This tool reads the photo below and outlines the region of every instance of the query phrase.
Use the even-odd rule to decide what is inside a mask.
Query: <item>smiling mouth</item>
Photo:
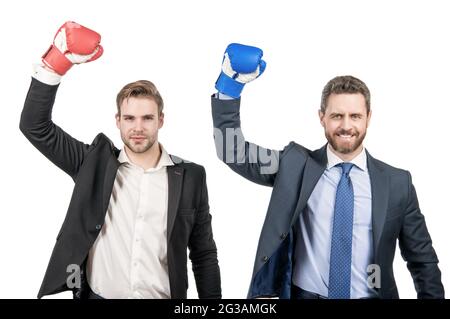
[[[339,138],[345,140],[349,140],[353,138],[354,137],[356,136],[354,135],[340,134],[336,134]]]

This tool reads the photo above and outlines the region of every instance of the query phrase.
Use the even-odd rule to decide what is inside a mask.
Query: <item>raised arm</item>
[[[42,154],[68,174],[75,179],[89,146],[75,139],[55,124],[52,120],[52,111],[58,87],[63,75],[70,69],[72,65],[92,61],[101,56],[103,50],[99,43],[101,35],[74,22],[66,22],[56,33],[53,43],[42,58],[42,64],[35,66],[31,83],[23,108],[20,121],[20,129],[25,136]]]
[[[212,96],[212,113],[214,128],[214,135],[216,150],[218,157],[234,171],[246,178],[260,185],[273,186],[279,163],[279,152],[256,145],[245,140],[241,127],[240,116],[240,96],[245,84],[257,78],[264,72],[266,64],[262,59],[263,52],[260,48],[233,43],[228,46],[225,52],[222,67],[222,71],[216,83],[217,94]]]

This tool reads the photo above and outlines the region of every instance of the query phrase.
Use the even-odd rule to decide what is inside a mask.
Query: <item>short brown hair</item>
[[[327,103],[328,97],[332,94],[345,94],[343,93],[353,94],[360,93],[364,96],[366,104],[367,112],[368,114],[370,111],[370,92],[368,88],[364,82],[355,77],[348,75],[344,76],[338,76],[330,80],[325,86],[322,92],[320,111],[324,113],[327,107]]]
[[[123,87],[118,94],[116,100],[118,115],[120,116],[121,112],[120,109],[121,105],[125,99],[132,97],[139,97],[148,98],[152,100],[157,104],[158,108],[158,114],[161,115],[164,105],[163,100],[159,92],[156,87],[151,81],[145,80],[140,80],[128,84]]]

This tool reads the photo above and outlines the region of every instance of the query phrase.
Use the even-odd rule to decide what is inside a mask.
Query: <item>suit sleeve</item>
[[[267,149],[258,145],[249,142],[245,140],[241,127],[240,118],[240,99],[226,100],[221,100],[212,95],[212,113],[214,129],[214,137],[217,156],[234,171],[244,177],[256,183],[267,186],[273,186],[276,175],[278,171],[280,152],[275,150]]]
[[[59,85],[48,85],[33,78],[23,107],[20,122],[20,129],[27,139],[44,155],[58,167],[75,179],[88,149],[89,145],[82,143],[71,136],[55,124],[52,120],[52,110]]]
[[[217,251],[215,242],[213,236],[211,221],[211,216],[209,212],[208,195],[206,181],[206,173],[202,167],[202,186],[200,206],[196,214],[195,223],[190,237],[188,246],[190,251],[189,256],[191,260],[199,298],[203,299],[208,298],[213,298],[217,299],[221,298],[221,284],[220,271],[217,258]]]
[[[432,241],[426,226],[424,216],[421,214],[415,189],[411,181],[411,176],[408,172],[409,195],[407,207],[399,237],[399,244],[402,256],[405,261],[413,279],[418,299],[444,298],[444,289],[441,280],[441,273],[438,267],[438,258],[432,246]]]

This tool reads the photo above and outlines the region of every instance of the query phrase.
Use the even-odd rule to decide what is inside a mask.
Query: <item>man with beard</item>
[[[188,247],[199,298],[221,298],[220,277],[216,247],[213,237],[209,210],[205,171],[203,167],[168,154],[158,141],[158,131],[164,124],[163,100],[155,85],[149,81],[139,81],[127,84],[117,95],[117,108],[116,121],[124,146],[121,151],[101,132],[90,145],[79,142],[52,122],[52,109],[59,84],[63,75],[75,64],[92,61],[100,57],[103,51],[98,33],[73,22],[67,22],[58,30],[53,43],[42,59],[43,64],[36,66],[21,117],[20,129],[33,145],[55,164],[72,177],[75,185],[70,205],[63,225],[59,233],[38,297],[72,289],[75,298],[149,298],[153,299],[186,298],[188,285],[187,268],[187,251]]]
[[[273,191],[258,245],[248,298],[273,297],[300,299],[399,298],[393,274],[393,262],[397,239],[403,257],[413,278],[418,298],[445,298],[438,262],[423,216],[420,211],[416,194],[409,172],[388,165],[372,157],[364,147],[363,142],[371,118],[370,93],[366,85],[360,80],[352,76],[338,76],[329,81],[323,89],[319,115],[328,143],[320,149],[312,151],[301,145],[292,142],[281,151],[269,150],[245,141],[240,123],[240,95],[244,85],[258,77],[264,72],[266,64],[262,59],[263,52],[259,48],[238,44],[231,44],[226,49],[222,66],[222,71],[216,83],[217,94],[212,96],[212,112],[217,154],[232,170],[255,183],[273,187]]]

